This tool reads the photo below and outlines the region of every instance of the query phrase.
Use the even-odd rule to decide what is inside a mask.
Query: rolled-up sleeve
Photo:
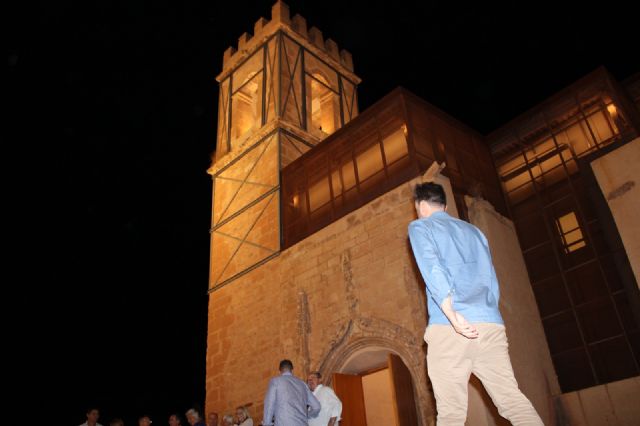
[[[444,300],[451,295],[454,291],[451,278],[447,270],[442,263],[439,257],[436,243],[431,232],[427,226],[416,221],[409,224],[408,231],[409,237],[413,252],[418,266],[426,285],[428,295],[433,298],[440,308]]]
[[[335,393],[331,388],[327,388],[328,400],[330,400],[330,406],[331,404],[330,413],[330,418],[335,417],[338,421],[341,420],[342,404],[340,400]]]
[[[308,416],[312,418],[317,417],[320,412],[321,408],[321,405],[317,398],[312,393],[309,388],[306,388],[307,398],[307,404],[309,408],[308,412]]]

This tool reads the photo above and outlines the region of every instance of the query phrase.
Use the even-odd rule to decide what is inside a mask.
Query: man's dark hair
[[[182,417],[178,412],[171,412],[169,416],[169,417],[174,416],[175,416],[179,423],[179,424],[184,425],[185,423],[185,422]]]
[[[316,376],[316,378],[321,379],[322,377],[320,372],[318,371],[313,371],[309,374]]]
[[[283,369],[293,370],[293,365],[291,361],[287,359],[283,359],[285,360],[280,361],[279,368],[282,372]]]
[[[426,182],[428,183],[417,184],[414,189],[414,199],[416,202],[425,201],[431,204],[435,204],[443,206],[446,206],[446,195],[443,187],[436,183],[430,182]]]

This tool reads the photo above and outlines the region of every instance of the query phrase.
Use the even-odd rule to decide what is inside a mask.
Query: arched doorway
[[[418,426],[418,421],[414,393],[414,386],[411,373],[400,356],[386,348],[375,346],[369,346],[360,349],[348,356],[332,376],[332,384],[336,393],[343,403],[342,426],[388,425],[393,426]]]

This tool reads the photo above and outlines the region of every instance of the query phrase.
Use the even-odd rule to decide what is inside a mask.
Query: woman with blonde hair
[[[253,420],[251,418],[248,410],[246,406],[241,406],[236,408],[236,414],[237,426],[254,426]]]

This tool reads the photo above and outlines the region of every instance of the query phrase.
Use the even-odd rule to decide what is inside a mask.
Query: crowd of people
[[[306,383],[292,374],[293,366],[291,360],[282,360],[279,366],[281,374],[270,381],[264,403],[264,418],[256,425],[267,426],[275,425],[282,426],[338,426],[342,409],[342,403],[331,388],[322,384],[322,376],[319,371],[310,373]],[[240,406],[236,408],[235,415],[227,414],[220,419],[218,413],[214,412],[208,414],[206,424],[196,407],[189,409],[185,414],[189,426],[254,426],[254,422],[246,406]],[[86,413],[86,421],[79,426],[102,426],[98,421],[100,416],[99,409],[91,406]],[[179,413],[172,413],[168,418],[167,422],[169,426],[186,426]],[[145,414],[138,418],[138,426],[151,426],[152,421],[151,417]],[[124,426],[124,421],[120,418],[114,418],[109,422],[109,426]]]
[[[210,413],[207,417],[206,423],[200,413],[196,408],[191,408],[185,413],[186,423],[180,413],[173,413],[168,416],[167,423],[170,426],[255,426],[246,407],[242,406],[236,409],[235,415],[227,414],[222,417],[222,423],[219,423],[219,415],[215,412]],[[98,422],[100,415],[99,408],[91,407],[86,411],[86,421],[79,426],[103,426]],[[150,416],[145,414],[138,418],[138,426],[150,426],[153,422]],[[124,420],[116,417],[110,420],[108,426],[124,426]]]
[[[194,426],[218,426],[218,413],[210,413],[206,423],[202,418],[199,411],[195,408],[191,408],[185,413],[186,423],[180,413],[171,413],[166,421],[169,426],[187,426],[187,424]],[[79,426],[103,426],[97,421],[100,417],[100,410],[94,406],[87,409],[87,421]],[[138,417],[138,426],[151,426],[152,421],[150,415],[144,414]],[[109,420],[109,426],[124,426],[124,420],[118,417]],[[249,426],[253,423],[245,424],[240,417],[237,418],[238,422],[236,422],[236,418],[232,416],[233,422],[229,425],[244,426]],[[246,411],[245,407],[239,407],[238,410],[242,408]]]

